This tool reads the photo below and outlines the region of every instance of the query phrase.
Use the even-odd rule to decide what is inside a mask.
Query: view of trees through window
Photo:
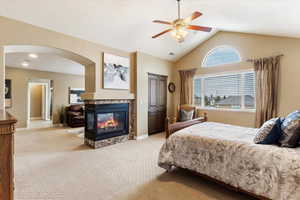
[[[220,108],[241,109],[255,109],[255,85],[254,72],[246,72],[244,73],[238,73],[229,75],[211,76],[203,77],[199,77],[194,80],[194,104],[204,107]]]

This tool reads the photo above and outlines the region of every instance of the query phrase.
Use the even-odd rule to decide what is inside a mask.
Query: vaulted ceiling
[[[241,0],[182,0],[182,14],[184,17],[189,15],[194,11],[200,11],[204,15],[192,22],[196,25],[201,25],[210,26],[216,28],[210,33],[206,33],[191,31],[185,42],[180,44],[175,41],[167,34],[157,39],[152,39],[151,36],[165,29],[165,25],[155,24],[151,21],[157,19],[171,21],[175,19],[177,14],[176,0],[61,0],[42,1],[32,0],[21,1],[17,0],[0,0],[0,15],[8,17],[70,35],[109,46],[115,48],[131,52],[134,51],[141,51],[155,56],[174,61],[178,59],[210,37],[219,30],[294,37],[300,37],[300,22],[299,18],[300,8],[300,0],[253,0],[249,1]],[[174,56],[169,55],[170,51],[174,53]]]

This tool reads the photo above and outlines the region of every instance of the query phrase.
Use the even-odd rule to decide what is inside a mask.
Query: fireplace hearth
[[[109,145],[117,142],[121,142],[128,139],[129,127],[129,103],[113,103],[111,104],[85,104],[85,143],[92,147],[97,148]]]

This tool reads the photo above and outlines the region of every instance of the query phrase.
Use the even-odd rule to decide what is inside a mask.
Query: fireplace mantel
[[[118,90],[111,92],[111,89],[110,91],[104,90],[102,90],[101,93],[88,93],[88,92],[81,95],[81,98],[85,100],[126,100],[133,100],[135,99],[135,95],[134,94],[127,91]]]

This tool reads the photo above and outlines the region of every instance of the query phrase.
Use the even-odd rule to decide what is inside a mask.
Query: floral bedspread
[[[257,130],[253,128],[248,128],[211,122],[206,122],[183,129],[175,133],[165,142],[160,151],[158,163],[159,166],[168,170],[173,166],[184,168],[203,174],[249,192],[275,200],[300,200],[300,148],[293,149],[289,148],[284,148],[273,145],[262,145],[253,143],[253,139]]]

